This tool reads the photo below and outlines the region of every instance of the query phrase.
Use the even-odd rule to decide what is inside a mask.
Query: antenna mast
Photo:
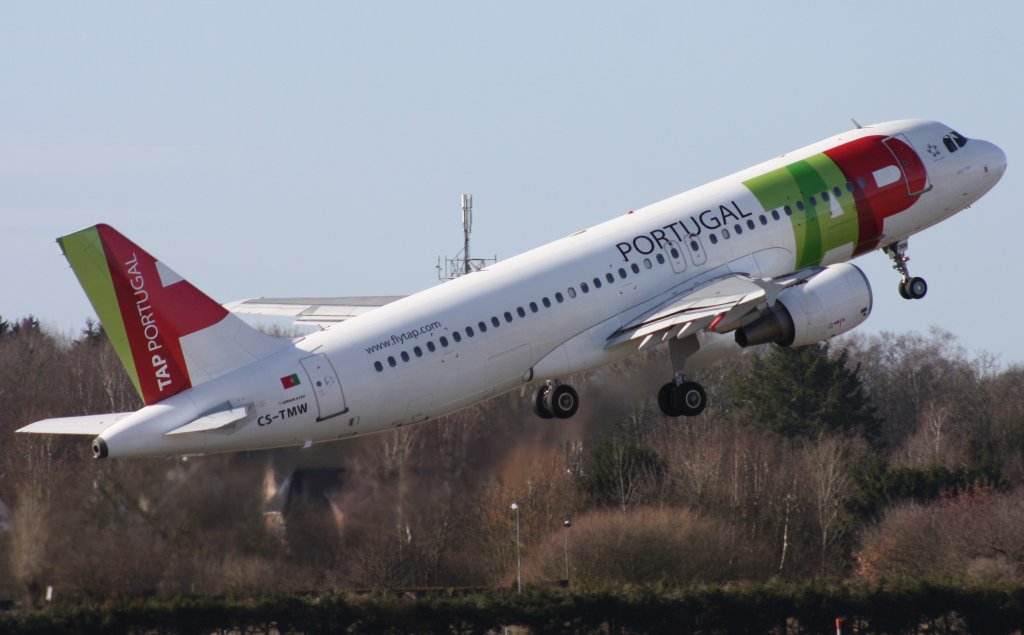
[[[497,261],[496,255],[492,258],[470,258],[470,236],[472,229],[472,194],[461,194],[462,221],[464,237],[464,243],[463,250],[455,256],[450,258],[446,256],[438,258],[437,271],[440,280],[451,280],[463,275],[477,271]]]

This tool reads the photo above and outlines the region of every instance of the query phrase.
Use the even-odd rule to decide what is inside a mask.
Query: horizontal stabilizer
[[[163,436],[168,436],[204,432],[221,432],[230,433],[236,430],[235,424],[247,418],[251,404],[239,407],[233,408],[212,413],[199,418],[185,425],[168,432]]]
[[[131,413],[109,413],[107,414],[54,418],[38,421],[16,431],[20,433],[53,434],[82,435],[97,436]]]
[[[355,296],[351,297],[318,298],[314,297],[280,298],[256,298],[236,301],[223,305],[230,312],[264,316],[293,317],[296,324],[315,324],[323,327],[352,318],[400,299],[405,296]]]

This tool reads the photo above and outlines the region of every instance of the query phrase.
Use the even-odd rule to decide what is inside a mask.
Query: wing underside
[[[744,326],[758,317],[766,307],[772,306],[781,291],[789,287],[804,283],[821,269],[815,268],[801,271],[785,278],[771,279],[755,278],[741,274],[730,274],[706,282],[692,289],[683,291],[615,331],[607,340],[606,348],[629,342],[639,342],[637,350],[643,350],[673,338],[682,339],[703,330],[725,333]]]

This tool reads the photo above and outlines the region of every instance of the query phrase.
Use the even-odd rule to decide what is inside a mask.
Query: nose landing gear
[[[905,299],[921,299],[926,295],[928,287],[926,281],[920,277],[911,277],[907,265],[909,258],[906,254],[908,243],[907,239],[885,246],[883,250],[893,263],[893,268],[901,274],[901,279],[898,289],[901,296]]]

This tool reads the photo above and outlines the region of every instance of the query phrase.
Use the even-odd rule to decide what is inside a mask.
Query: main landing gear
[[[673,338],[669,343],[670,356],[673,366],[674,380],[662,386],[658,393],[658,406],[664,414],[671,417],[686,416],[696,416],[703,412],[707,405],[707,396],[703,387],[697,382],[686,380],[683,372],[687,358],[699,350],[699,344],[694,334],[681,340]]]
[[[535,391],[531,400],[535,413],[540,417],[545,419],[556,418],[565,419],[574,415],[579,405],[579,398],[577,393],[571,386],[553,381],[547,381]]]
[[[905,299],[921,299],[927,294],[927,283],[922,277],[910,277],[907,265],[909,258],[906,254],[908,243],[907,239],[887,246],[882,249],[893,262],[893,268],[901,274],[901,279],[898,289],[901,296]]]
[[[696,382],[683,380],[681,375],[677,380],[668,383],[662,386],[658,393],[658,406],[666,416],[676,417],[681,416],[696,416],[704,410],[707,404],[707,395],[702,386]]]

